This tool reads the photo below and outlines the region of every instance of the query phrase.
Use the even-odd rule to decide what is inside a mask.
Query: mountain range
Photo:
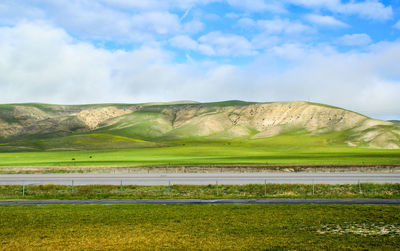
[[[305,136],[317,136],[325,138],[325,143],[345,146],[390,149],[400,149],[400,130],[399,121],[386,121],[374,119],[352,111],[327,105],[300,101],[292,102],[267,102],[263,103],[238,101],[229,101],[209,103],[201,103],[189,101],[166,103],[122,104],[60,105],[44,104],[40,103],[6,104],[0,105],[0,151],[61,150],[122,148],[164,146],[189,142],[224,142],[228,144],[232,140],[251,141],[291,134],[297,140]],[[292,145],[288,140],[287,145]]]

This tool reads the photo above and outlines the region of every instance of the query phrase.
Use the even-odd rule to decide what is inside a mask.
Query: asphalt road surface
[[[300,173],[269,173],[262,172],[258,173],[203,173],[173,174],[169,173],[163,174],[95,174],[91,173],[85,174],[28,174],[0,175],[0,185],[19,185],[24,184],[28,185],[43,184],[70,185],[74,182],[74,185],[85,185],[96,184],[103,185],[107,184],[114,185],[130,185],[153,185],[184,184],[197,185],[220,184],[262,184],[267,183],[308,184],[355,184],[359,182],[364,183],[368,182],[373,183],[400,183],[400,173]]]
[[[102,204],[106,205],[121,204],[354,204],[377,205],[400,205],[400,199],[218,199],[214,200],[194,199],[146,199],[140,200],[124,199],[122,200],[34,200],[4,201],[0,201],[0,205],[41,205],[64,204]]]

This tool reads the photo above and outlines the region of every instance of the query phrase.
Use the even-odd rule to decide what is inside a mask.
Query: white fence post
[[[315,182],[313,178],[312,183],[312,193],[314,196],[315,190]]]
[[[267,193],[266,180],[265,178],[264,183],[264,194],[266,197]]]

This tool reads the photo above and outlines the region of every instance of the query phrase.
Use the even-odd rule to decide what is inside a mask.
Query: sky
[[[309,101],[333,105],[356,111],[378,119],[400,119],[400,0],[385,1],[369,0],[139,0],[0,0],[0,103],[40,102],[58,104],[113,103],[137,103],[161,101],[190,100],[205,102],[228,100],[239,100],[264,102],[279,101]]]

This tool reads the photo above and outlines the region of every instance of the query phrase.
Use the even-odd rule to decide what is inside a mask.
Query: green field
[[[378,250],[397,250],[400,244],[400,206],[332,205],[47,205],[45,206],[0,206],[0,250],[24,250],[28,249],[41,250],[65,249],[72,250],[130,250],[134,249],[149,250],[159,249],[202,250],[208,249],[261,250],[267,249],[280,250],[292,249],[313,250],[323,249],[348,250],[373,249]]]
[[[302,137],[284,136],[265,139],[246,141],[212,142],[205,143],[199,142],[175,142],[170,146],[147,147],[123,149],[64,151],[6,152],[0,153],[0,166],[115,166],[128,165],[132,166],[141,165],[185,165],[238,164],[400,164],[400,150],[387,150],[364,148],[355,148],[331,145],[326,144],[323,138],[316,136]]]
[[[152,186],[124,185],[121,190],[121,186],[105,185],[92,185],[74,186],[72,192],[72,186],[56,185],[26,185],[23,196],[23,187],[20,185],[4,185],[0,186],[0,200],[37,200],[60,199],[162,199],[210,199],[233,198],[342,198],[400,198],[400,184],[383,184],[361,183],[359,187],[357,184],[338,185],[318,184],[314,186],[314,194],[312,194],[313,189],[312,185],[298,184],[266,184],[236,185],[218,185],[218,195],[216,185],[171,185],[169,190],[167,186]]]

